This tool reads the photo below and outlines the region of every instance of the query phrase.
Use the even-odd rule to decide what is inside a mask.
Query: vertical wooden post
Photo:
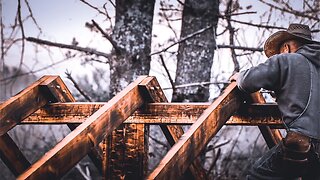
[[[103,154],[103,163],[102,163],[104,174],[105,179],[143,179],[147,172],[148,152],[148,142],[149,126],[144,124],[136,124],[124,124],[120,125],[117,129],[113,131],[111,135],[106,138],[103,143],[105,150]]]

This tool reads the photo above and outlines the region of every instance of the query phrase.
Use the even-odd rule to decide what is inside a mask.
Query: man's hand
[[[237,81],[239,75],[238,71],[237,73],[233,74],[229,79],[230,82]]]

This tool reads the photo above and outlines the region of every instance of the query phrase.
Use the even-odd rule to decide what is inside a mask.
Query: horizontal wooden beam
[[[132,83],[89,117],[80,125],[70,133],[52,149],[45,154],[42,158],[35,163],[26,171],[17,178],[20,179],[57,179],[67,172],[86,155],[88,154],[91,149],[99,144],[104,137],[108,135],[117,127],[139,107],[144,103],[144,101],[139,92],[138,85],[145,77],[139,77],[136,81]]]
[[[180,177],[199,154],[211,139],[220,129],[226,122],[239,108],[242,102],[239,93],[238,89],[235,82],[233,82],[225,89],[224,93],[215,100],[201,115],[197,120],[179,140],[168,152],[160,162],[158,166],[151,172],[147,179],[176,179]]]
[[[150,103],[139,109],[123,123],[135,123],[158,124],[193,124],[205,109],[209,108],[209,103]],[[21,122],[21,124],[64,124],[81,123],[105,104],[106,103],[52,103],[40,109]],[[272,127],[282,127],[281,116],[277,104],[251,104],[249,105],[243,105],[238,112],[227,121],[226,125],[250,125],[254,126],[259,125],[269,125]]]

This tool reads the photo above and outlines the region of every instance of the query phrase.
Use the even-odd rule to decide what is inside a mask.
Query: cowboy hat
[[[307,43],[319,43],[319,42],[312,40],[311,33],[309,26],[301,24],[290,24],[287,30],[285,30],[279,31],[271,35],[266,41],[264,45],[264,51],[267,57],[271,57],[272,55],[279,54],[280,52],[280,47],[282,43],[288,40],[294,39],[306,42]]]

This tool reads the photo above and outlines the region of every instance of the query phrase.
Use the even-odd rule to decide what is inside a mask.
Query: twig
[[[92,22],[93,24],[102,34],[111,44],[115,50],[117,54],[120,54],[121,50],[117,44],[113,39],[113,38],[106,33],[104,31],[93,19]]]
[[[77,170],[78,170],[85,180],[91,180],[93,179],[89,176],[88,175],[86,172],[84,172],[79,164],[78,164],[75,166]]]
[[[251,23],[237,20],[233,19],[230,19],[230,21],[235,22],[241,24],[243,24],[259,28],[272,29],[277,29],[281,30],[282,29],[287,29],[282,27],[276,26],[267,25],[257,24]]]
[[[152,140],[159,144],[168,149],[170,149],[170,146],[167,144],[155,138],[150,135],[148,137]]]
[[[265,4],[268,5],[268,6],[273,8],[282,12],[285,12],[293,15],[296,16],[302,17],[318,21],[320,21],[320,19],[316,16],[315,15],[317,14],[309,15],[304,13],[296,10],[290,9],[292,10],[287,9],[283,7],[282,8],[278,6],[276,6],[268,2],[261,0],[259,0],[260,2]]]
[[[68,79],[72,82],[74,86],[79,92],[87,101],[92,102],[91,98],[81,89],[77,83],[73,78],[74,77],[72,77],[70,72],[66,71],[65,73]]]
[[[205,86],[213,84],[228,84],[231,82],[200,82],[198,83],[190,83],[181,85],[177,85],[175,86],[176,90],[178,88],[182,88],[196,86]],[[168,88],[161,88],[164,90],[168,90],[173,88],[170,87],[166,87]]]
[[[232,0],[229,0],[227,4],[226,13],[224,13],[229,15],[226,16],[227,24],[227,28],[229,31],[229,41],[230,45],[234,45],[234,40],[235,32],[234,27],[232,27],[230,19],[231,19],[231,16],[229,14],[231,14]],[[235,49],[231,49],[233,48],[230,49],[231,53],[232,60],[234,64],[234,71],[232,72],[239,72],[240,68],[239,62],[237,60],[237,56],[235,52]]]
[[[234,13],[227,13],[223,15],[219,15],[220,18],[227,18],[229,16],[233,16],[244,15],[251,14],[255,14],[258,12],[254,11],[250,11],[246,12]]]
[[[59,64],[64,62],[70,59],[68,58],[61,60],[51,64],[45,67],[37,69],[38,70],[33,70],[28,72],[16,74],[9,77],[7,77],[0,79],[0,82],[7,81],[11,79],[14,79],[18,77],[27,75],[36,73],[47,69]]]
[[[111,0],[108,1],[112,4],[112,5],[115,9],[116,7],[115,3]]]
[[[17,9],[18,16],[18,20],[21,30],[22,42],[21,40],[22,45],[21,49],[20,62],[19,67],[17,72],[18,74],[22,66],[23,62],[24,53],[25,49],[25,35],[23,23],[22,19],[21,10],[21,0],[18,0],[18,11]]]
[[[32,8],[31,8],[29,3],[28,0],[25,0],[25,2],[27,6],[30,16],[32,20],[38,29],[39,29],[39,30],[41,34],[42,30],[38,23],[37,22],[33,14]]]
[[[216,155],[215,156],[215,157],[207,172],[208,174],[206,175],[209,175],[212,170],[215,166],[217,162],[217,161],[219,158],[221,154],[221,149],[219,148]],[[214,152],[214,149],[213,150]]]
[[[95,10],[99,13],[103,15],[108,16],[105,12],[101,11],[100,9],[96,7],[84,0],[79,0],[91,8]]]
[[[159,56],[162,64],[168,76],[170,83],[172,87],[173,91],[175,91],[175,87],[174,82],[166,65],[164,59],[162,55],[160,54]]]
[[[0,68],[3,68],[3,72],[4,70],[4,51],[5,53],[4,48],[4,30],[3,17],[2,4],[2,0],[0,0],[0,29],[1,27],[0,31],[1,45],[1,66]]]
[[[57,43],[49,41],[36,38],[32,37],[27,37],[26,40],[32,42],[39,44],[41,44],[56,47],[68,49],[75,50],[86,53],[91,55],[95,55],[104,57],[108,59],[111,58],[109,54],[104,53],[91,48],[86,48],[78,46],[70,45],[59,43]]]
[[[212,25],[211,25],[207,27],[199,30],[193,33],[181,38],[181,39],[176,42],[175,42],[159,51],[154,52],[150,54],[150,56],[161,53],[166,51],[172,47],[185,41],[199,34],[200,34],[213,27]]]
[[[246,47],[242,46],[228,45],[227,45],[223,44],[221,45],[217,45],[218,48],[228,48],[241,50],[252,51],[262,52],[263,50],[263,48]]]

